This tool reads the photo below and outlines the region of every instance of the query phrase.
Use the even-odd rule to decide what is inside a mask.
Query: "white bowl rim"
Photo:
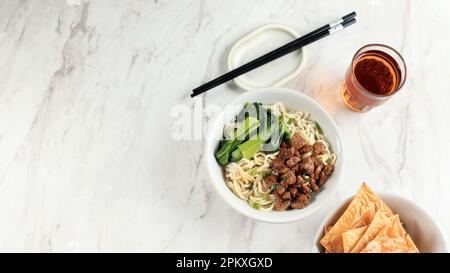
[[[238,205],[241,200],[236,196],[231,191],[226,185],[223,180],[219,183],[213,179],[212,166],[211,164],[217,164],[216,160],[208,160],[209,153],[214,154],[215,150],[210,150],[208,144],[211,140],[214,131],[212,129],[208,134],[205,145],[205,154],[204,158],[208,172],[210,181],[223,200],[237,211],[250,218],[267,223],[287,223],[301,220],[308,217],[319,210],[329,201],[331,196],[335,193],[338,188],[341,179],[345,164],[344,153],[339,129],[331,115],[317,102],[308,96],[295,90],[279,87],[269,87],[267,88],[259,89],[254,92],[245,92],[226,105],[240,104],[244,97],[252,97],[258,92],[277,92],[294,94],[319,109],[323,117],[327,119],[335,133],[336,144],[333,148],[335,152],[339,151],[338,158],[339,162],[335,166],[335,170],[333,173],[333,182],[335,186],[329,190],[327,199],[324,199],[313,208],[308,206],[301,210],[297,210],[303,213],[300,213],[293,215],[286,212],[276,212],[276,216],[270,214],[270,212],[261,211],[251,208],[243,210],[241,206]],[[216,123],[219,122],[225,111],[221,111],[214,119],[211,127],[215,127]],[[231,192],[233,198],[227,198]],[[314,200],[314,202],[318,202],[318,200]]]
[[[406,202],[414,205],[417,210],[427,216],[431,221],[430,225],[433,225],[438,232],[437,236],[439,236],[442,242],[443,246],[443,252],[447,252],[447,246],[445,238],[442,232],[436,222],[433,218],[422,206],[415,202],[410,199],[396,193],[391,192],[387,191],[385,192],[381,192],[376,194],[383,200],[388,199],[399,199]],[[336,203],[335,209],[332,211],[322,220],[314,238],[311,253],[321,253],[318,246],[320,238],[322,237],[323,231],[324,226],[329,222],[330,222],[337,212],[343,205],[352,200],[355,195],[353,195],[341,201],[334,202]],[[402,216],[400,214],[400,219]]]

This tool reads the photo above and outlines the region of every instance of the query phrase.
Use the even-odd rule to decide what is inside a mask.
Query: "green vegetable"
[[[233,139],[224,141],[221,148],[216,153],[216,157],[218,161],[221,165],[225,165],[230,162],[230,156],[232,152],[238,148],[238,147],[247,136],[256,130],[259,126],[259,121],[256,119],[251,117],[247,117],[239,126],[235,131]]]
[[[238,149],[244,158],[250,160],[260,149],[263,143],[263,139],[262,141],[259,137],[258,139],[251,139],[243,143],[238,146]]]
[[[236,148],[239,144],[239,140],[227,140],[219,150],[220,151],[216,152],[216,157],[218,161],[221,165],[225,165],[225,164],[229,163],[230,154],[232,150],[236,149]]]
[[[232,152],[231,157],[231,161],[237,161],[243,158],[250,160],[256,153],[260,151],[265,142],[270,138],[273,133],[271,122],[272,116],[271,112],[267,109],[269,112],[263,110],[259,112],[259,116],[266,118],[262,120],[260,118],[260,126],[258,129],[258,135],[251,138],[242,143],[243,144],[238,145],[238,149]]]
[[[281,122],[281,123],[283,138],[286,139],[290,140],[292,136],[290,131],[289,130],[289,129],[284,119],[284,117]]]
[[[252,207],[255,209],[259,210],[260,208],[260,204],[255,202],[253,204],[252,202]]]
[[[290,139],[291,135],[287,123],[284,118],[273,114],[271,110],[265,107],[258,101],[253,103],[246,103],[243,110],[237,115],[235,121],[240,124],[235,131],[232,139],[219,141],[219,151],[216,152],[216,158],[221,165],[225,165],[230,162],[236,162],[243,158],[250,159],[259,151],[268,152],[273,152],[278,151],[281,143],[285,139]]]
[[[321,135],[323,135],[323,131],[321,127],[317,121],[313,122],[315,123],[315,126],[318,131]]]
[[[243,140],[250,134],[255,131],[259,127],[260,123],[256,118],[252,117],[247,117],[238,127],[235,132],[235,136],[234,134],[235,139]]]
[[[272,191],[275,190],[279,189],[278,188],[278,184],[273,184],[271,188]]]
[[[228,140],[224,139],[223,139],[219,141],[219,149],[221,149]]]
[[[242,120],[243,117],[252,117],[258,119],[260,123],[260,125],[257,132],[258,136],[263,132],[265,131],[267,126],[270,125],[271,121],[271,114],[272,116],[271,110],[265,107],[260,103],[259,102],[255,102],[253,103],[247,103],[244,108],[241,112],[236,118],[237,121]]]
[[[241,152],[238,148],[234,150],[231,154],[231,156],[230,161],[232,162],[236,162],[242,159],[243,157]]]
[[[265,170],[261,172],[261,176],[264,177],[268,176],[270,173],[269,171]]]
[[[237,115],[235,119],[236,123],[240,122],[244,120],[249,117],[252,117],[257,119],[260,120],[259,113],[260,108],[262,105],[261,103],[255,102],[253,103],[246,103],[244,106],[243,110]]]
[[[258,171],[256,167],[254,169],[253,167],[250,171],[250,173],[252,176],[256,176],[258,173]]]
[[[278,151],[284,135],[285,134],[287,129],[286,130],[283,126],[283,121],[281,117],[279,117],[277,122],[276,122],[271,126],[272,128],[270,137],[270,141],[264,145],[264,147],[263,151],[271,153],[271,152],[275,152]]]

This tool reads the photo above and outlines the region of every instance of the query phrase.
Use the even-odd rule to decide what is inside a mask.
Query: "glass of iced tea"
[[[359,112],[365,112],[378,105],[382,104],[393,95],[400,90],[404,83],[406,78],[406,65],[401,55],[394,49],[388,46],[380,44],[370,44],[359,49],[353,57],[351,65],[346,73],[345,80],[342,90],[342,96],[346,105],[353,110]]]

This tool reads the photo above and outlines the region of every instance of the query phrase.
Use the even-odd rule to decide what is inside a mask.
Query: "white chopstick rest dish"
[[[256,29],[238,40],[232,47],[228,54],[227,63],[228,70],[230,71],[272,50],[277,47],[285,44],[300,37],[296,31],[284,25],[278,24],[267,24]],[[235,84],[246,91],[262,88],[282,86],[293,79],[298,76],[306,64],[307,60],[307,53],[305,47],[290,54],[284,56],[265,65],[234,79]]]

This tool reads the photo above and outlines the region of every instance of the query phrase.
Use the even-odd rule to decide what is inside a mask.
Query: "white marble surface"
[[[25,1],[3,0],[0,4],[0,249],[4,251],[182,251],[305,252],[311,250],[312,238],[321,221],[333,208],[333,201],[341,200],[354,193],[363,180],[379,191],[394,191],[414,200],[428,211],[441,227],[448,241],[450,237],[450,182],[449,178],[450,130],[450,100],[449,1],[226,1],[163,1],[117,1],[95,0]],[[194,106],[188,91],[224,71],[226,52],[235,40],[260,25],[271,22],[287,24],[302,34],[352,10],[358,11],[358,25],[308,47],[309,61],[303,73],[287,85],[314,98],[330,111],[341,129],[348,162],[338,194],[320,212],[301,222],[279,225],[261,223],[245,218],[226,205],[209,184],[207,173],[202,162],[203,144],[202,139],[178,141],[172,138],[174,121],[170,111],[177,105]],[[354,113],[345,108],[339,97],[339,89],[346,69],[354,52],[362,45],[374,42],[386,43],[400,50],[406,59],[409,75],[404,89],[387,104],[365,114]],[[206,105],[224,105],[242,92],[229,84],[217,88],[194,102]]]

